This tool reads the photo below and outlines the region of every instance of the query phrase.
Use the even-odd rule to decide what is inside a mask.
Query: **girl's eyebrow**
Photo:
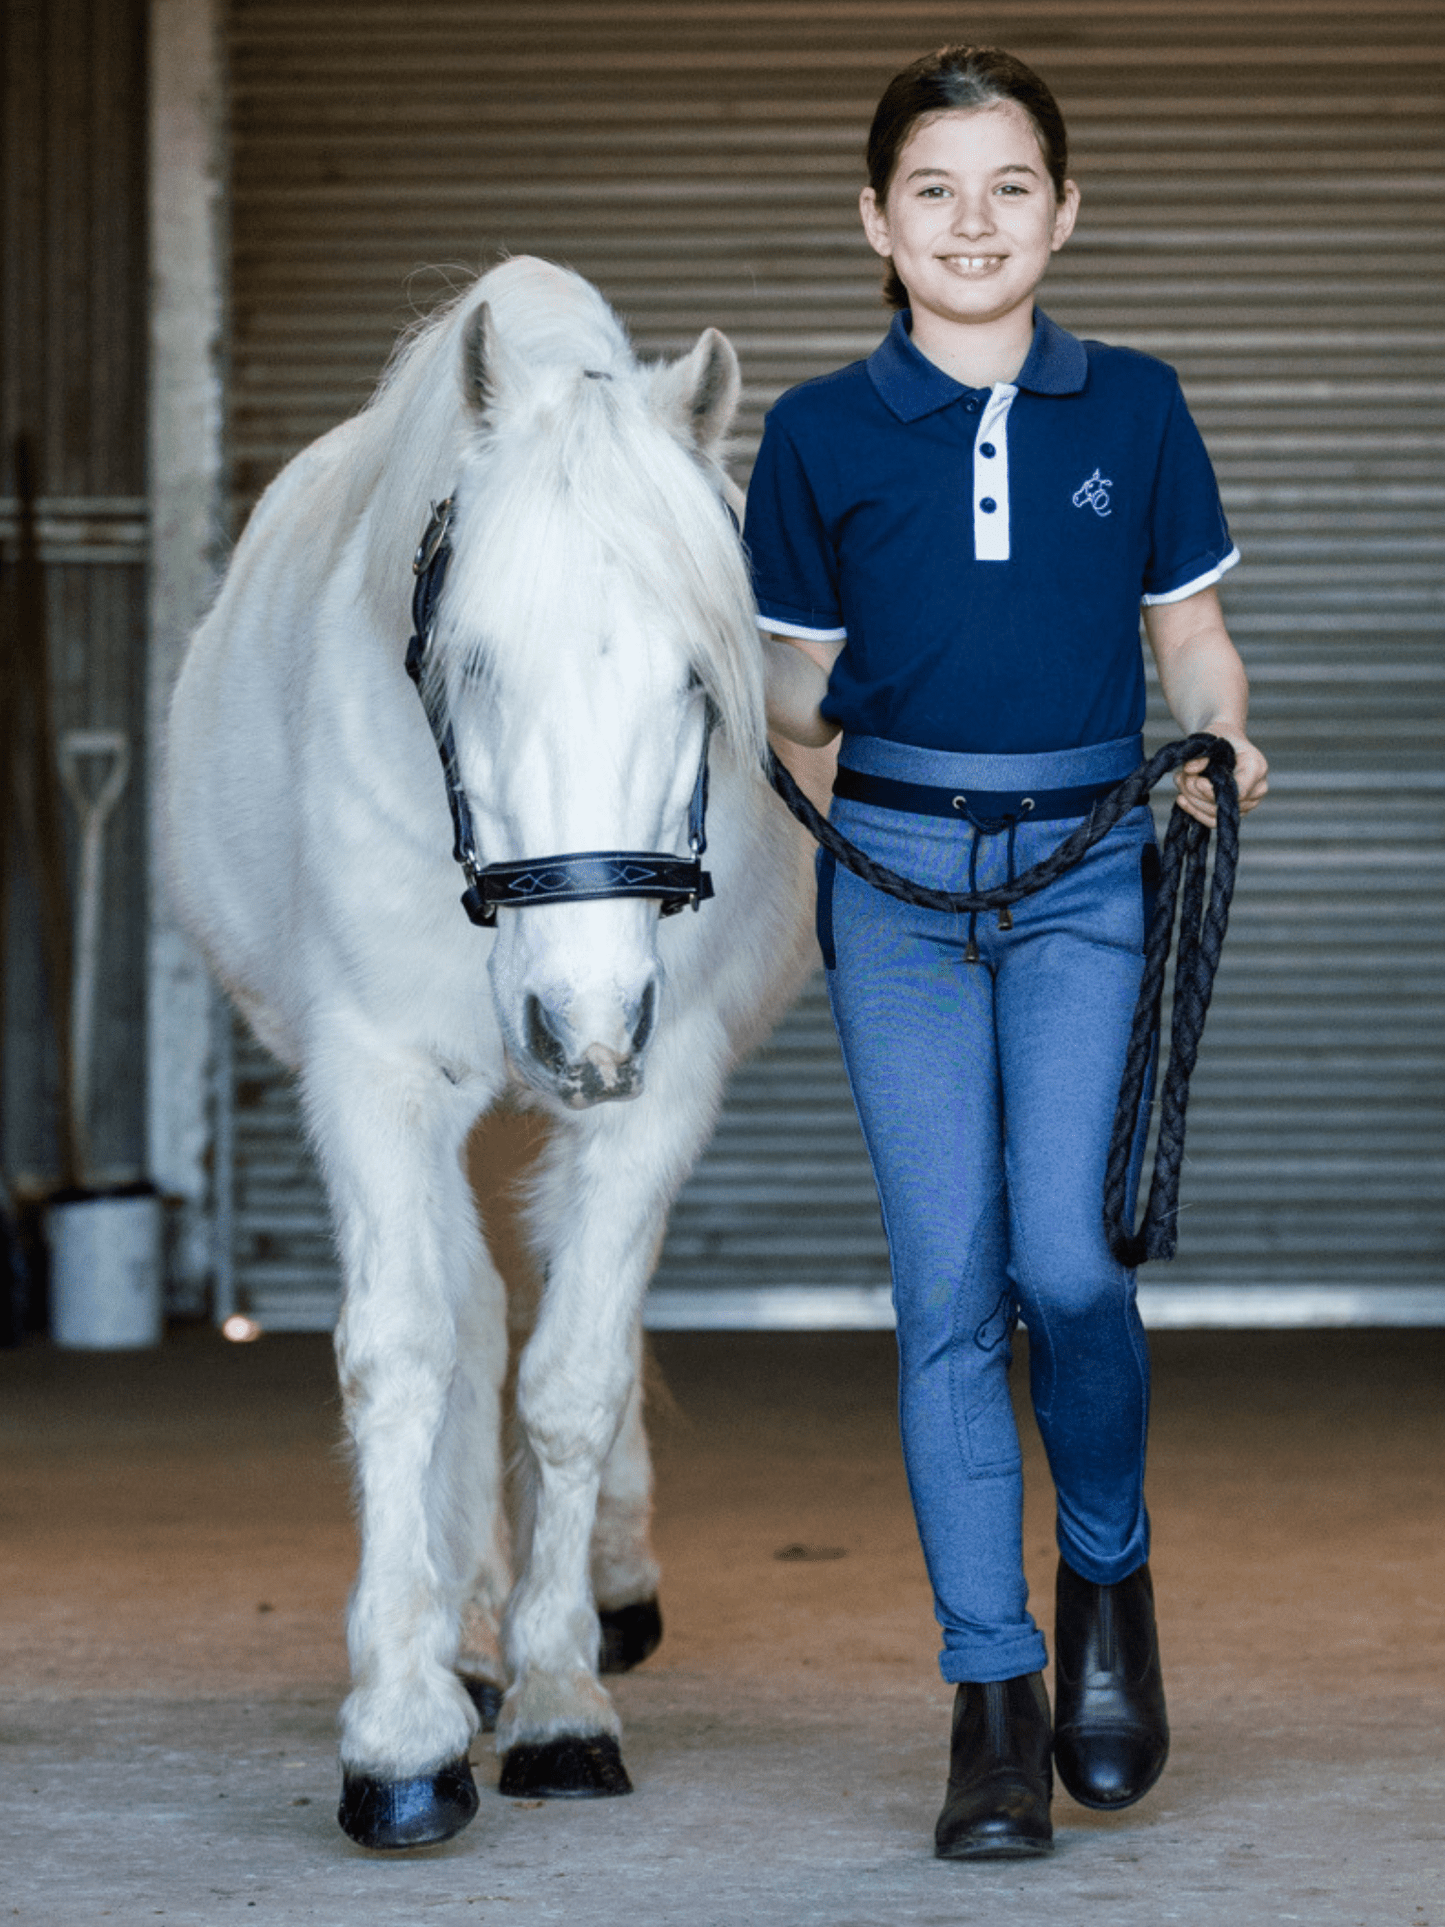
[[[932,178],[950,180],[954,177],[953,170],[942,167],[915,167],[905,178],[910,181]],[[1038,178],[1038,170],[1028,162],[1016,161],[1001,164],[993,170],[995,175],[1010,174],[1025,174]]]

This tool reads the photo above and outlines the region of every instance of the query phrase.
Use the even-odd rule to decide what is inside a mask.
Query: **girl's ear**
[[[728,338],[714,327],[706,329],[689,355],[656,370],[651,379],[651,397],[655,408],[674,433],[695,443],[704,454],[712,454],[730,429],[740,399],[741,381],[737,356]]]
[[[1051,243],[1051,251],[1056,252],[1064,246],[1073,231],[1080,203],[1080,191],[1073,179],[1066,179],[1063,192],[1058,201]]]
[[[860,217],[868,243],[875,253],[885,260],[891,259],[892,250],[891,233],[885,212],[879,203],[872,186],[865,186],[861,191],[859,199]]]

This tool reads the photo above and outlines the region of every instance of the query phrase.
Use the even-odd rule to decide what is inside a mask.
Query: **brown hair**
[[[894,77],[881,96],[869,133],[866,151],[868,181],[881,207],[885,200],[902,149],[920,121],[950,110],[986,107],[1001,101],[1014,101],[1025,111],[1034,127],[1056,195],[1062,197],[1068,168],[1068,137],[1063,117],[1046,81],[1022,61],[1001,49],[955,46],[922,56]],[[883,291],[885,301],[895,309],[908,306],[907,291],[890,263]]]

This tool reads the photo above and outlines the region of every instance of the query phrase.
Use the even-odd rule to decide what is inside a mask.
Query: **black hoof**
[[[600,1610],[598,1615],[601,1631],[599,1671],[605,1674],[618,1674],[630,1670],[648,1658],[660,1643],[663,1628],[658,1602],[656,1597],[617,1608]]]
[[[587,1798],[619,1796],[632,1792],[632,1784],[624,1766],[617,1740],[609,1735],[567,1736],[541,1743],[519,1743],[508,1750],[503,1760],[498,1792],[508,1797]]]
[[[482,1732],[494,1732],[505,1691],[491,1680],[463,1673],[459,1677],[480,1718]]]
[[[431,1845],[450,1838],[470,1822],[478,1810],[479,1798],[468,1759],[464,1755],[429,1774],[395,1781],[347,1772],[337,1816],[341,1828],[356,1843],[372,1850],[396,1850]]]

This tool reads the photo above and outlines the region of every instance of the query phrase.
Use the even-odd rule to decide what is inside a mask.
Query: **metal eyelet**
[[[963,795],[955,795],[952,799],[952,806],[955,810],[962,811],[966,811],[967,807],[967,797]]]
[[[1027,812],[1032,811],[1035,806],[1035,801],[1032,797],[1027,797],[1022,799],[1019,806],[1020,814]]]

